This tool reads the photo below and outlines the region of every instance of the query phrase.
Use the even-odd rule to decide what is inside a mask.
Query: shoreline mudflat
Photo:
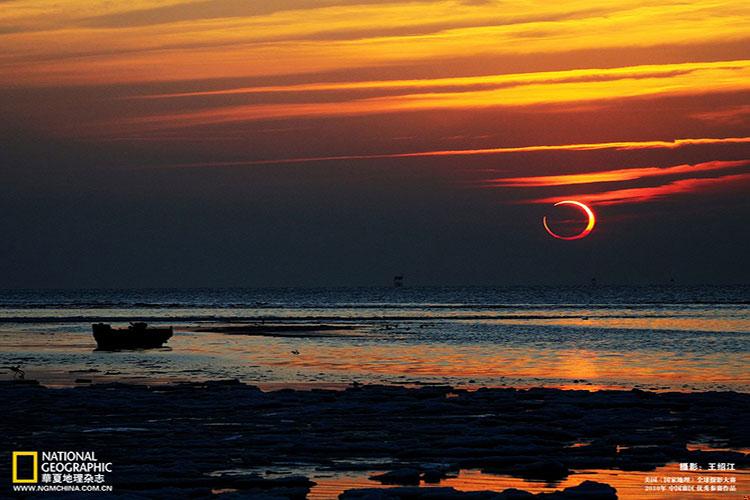
[[[445,498],[479,498],[451,489],[414,488],[422,483],[439,485],[442,479],[468,469],[555,484],[582,469],[652,471],[669,463],[694,463],[708,471],[711,463],[732,463],[740,475],[750,466],[750,455],[734,451],[698,451],[687,445],[704,442],[729,450],[750,449],[750,430],[745,423],[750,412],[750,394],[731,392],[655,393],[643,391],[580,391],[553,389],[482,389],[471,391],[443,386],[409,387],[374,385],[354,386],[342,391],[287,389],[265,392],[256,387],[231,380],[160,385],[102,384],[54,390],[29,382],[0,382],[0,399],[4,405],[0,428],[4,450],[90,450],[114,464],[113,483],[116,493],[155,498],[170,498],[216,494],[249,498],[306,498],[315,483],[298,472],[303,470],[348,471],[373,471],[371,485],[391,487],[375,493],[351,489],[343,498],[432,498],[439,493]],[[569,488],[555,498],[615,498],[607,485],[588,482],[577,488]],[[269,471],[288,471],[268,478]],[[505,495],[485,498],[524,498]]]

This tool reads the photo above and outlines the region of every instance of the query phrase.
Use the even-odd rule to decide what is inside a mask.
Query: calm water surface
[[[462,386],[548,386],[591,389],[608,387],[691,390],[728,389],[750,392],[750,287],[515,287],[254,289],[134,290],[32,290],[0,292],[0,366],[22,365],[28,376],[53,385],[69,385],[82,378],[90,380],[161,381],[231,377],[264,386],[336,386],[353,382],[414,383],[446,383]],[[109,353],[95,352],[89,324],[103,320],[118,325],[137,320],[175,325],[176,333],[166,349]],[[192,331],[196,326],[224,323],[306,323],[340,324],[354,328],[331,335],[286,338],[231,335]]]

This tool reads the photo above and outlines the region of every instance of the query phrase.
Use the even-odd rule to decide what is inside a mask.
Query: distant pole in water
[[[393,279],[393,286],[397,288],[398,288],[403,286],[404,276],[402,275],[395,275]]]

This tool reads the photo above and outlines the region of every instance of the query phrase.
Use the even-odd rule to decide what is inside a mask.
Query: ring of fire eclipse
[[[556,234],[555,232],[551,230],[548,224],[546,214],[543,218],[543,224],[546,231],[555,238],[563,240],[575,240],[585,238],[593,229],[596,222],[596,218],[592,210],[586,204],[573,200],[564,200],[553,205],[553,206],[568,205],[572,205],[582,210],[588,218],[588,222],[585,228],[578,234],[571,236],[564,236]]]

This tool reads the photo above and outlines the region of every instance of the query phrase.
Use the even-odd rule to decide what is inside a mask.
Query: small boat
[[[97,348],[103,350],[156,348],[161,347],[173,335],[173,331],[172,327],[160,328],[149,328],[147,324],[143,322],[130,323],[129,328],[114,329],[108,324],[100,323],[92,325],[93,335],[97,343]]]

